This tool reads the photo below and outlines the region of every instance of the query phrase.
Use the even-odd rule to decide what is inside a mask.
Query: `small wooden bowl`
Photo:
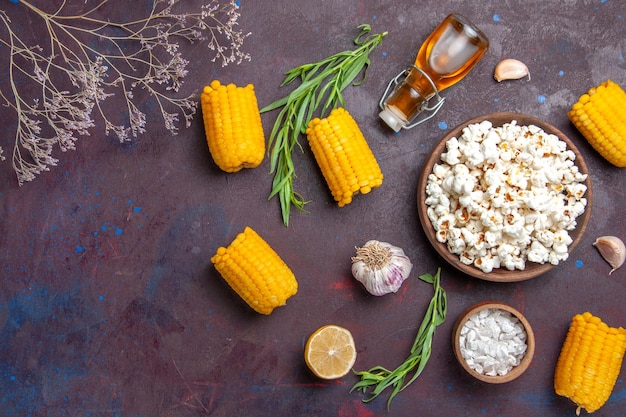
[[[477,117],[463,123],[453,129],[436,145],[424,166],[418,182],[417,197],[417,205],[420,222],[428,239],[440,256],[453,267],[473,277],[489,281],[502,282],[516,282],[530,279],[542,275],[554,267],[551,263],[540,264],[527,261],[524,270],[516,270],[512,271],[505,268],[496,268],[487,274],[473,265],[468,265],[461,262],[459,256],[449,251],[446,245],[437,240],[435,230],[427,214],[427,207],[425,203],[427,180],[435,164],[440,162],[440,156],[446,149],[446,142],[453,137],[459,137],[466,126],[488,120],[497,128],[516,119],[518,125],[534,125],[541,128],[547,133],[556,135],[559,139],[566,143],[568,148],[573,151],[576,157],[575,162],[581,173],[588,175],[584,183],[587,188],[585,195],[587,202],[585,212],[577,218],[577,227],[569,233],[573,241],[568,248],[570,253],[581,240],[586,229],[591,215],[592,199],[591,183],[588,168],[580,152],[569,138],[554,126],[536,117],[512,112],[498,112]]]
[[[452,343],[455,356],[464,370],[472,376],[481,381],[493,384],[507,383],[517,378],[527,370],[531,363],[534,355],[535,347],[535,339],[533,331],[528,321],[519,311],[508,305],[497,302],[481,302],[465,310],[459,317],[453,327],[452,338]],[[507,373],[501,376],[494,376],[484,375],[477,372],[470,367],[461,353],[460,346],[460,340],[461,330],[471,315],[486,309],[498,309],[506,311],[515,316],[523,326],[527,336],[526,342],[527,349],[523,358],[521,359],[520,364],[513,368]]]

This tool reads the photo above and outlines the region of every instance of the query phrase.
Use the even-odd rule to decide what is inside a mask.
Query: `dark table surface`
[[[572,315],[589,310],[613,326],[626,326],[626,268],[607,276],[610,268],[592,245],[598,235],[626,236],[624,171],[607,164],[568,122],[567,110],[587,88],[609,79],[626,86],[626,32],[624,3],[614,0],[435,2],[397,0],[367,1],[328,0],[306,1],[241,1],[239,27],[250,34],[243,47],[252,60],[225,67],[213,62],[202,44],[181,47],[191,61],[184,88],[191,92],[216,79],[241,85],[254,83],[261,107],[289,91],[279,87],[284,70],[351,48],[359,23],[371,23],[373,32],[389,31],[382,45],[373,52],[365,84],[345,90],[346,106],[358,122],[385,174],[383,186],[339,209],[333,201],[308,147],[293,154],[297,172],[295,188],[310,201],[307,213],[292,212],[290,227],[282,225],[277,199],[267,200],[272,178],[267,158],[259,168],[234,174],[223,173],[214,165],[207,148],[200,116],[176,137],[166,132],[158,120],[149,118],[148,132],[126,145],[96,129],[78,142],[76,151],[59,154],[59,166],[19,188],[8,159],[0,165],[0,416],[372,416],[376,415],[471,416],[574,416],[575,406],[553,392],[554,366]],[[515,283],[494,283],[467,277],[444,263],[428,243],[419,223],[416,208],[416,187],[421,167],[436,142],[452,127],[475,116],[496,111],[515,111],[543,118],[567,134],[578,146],[589,166],[594,195],[591,220],[584,236],[567,261],[537,279]],[[447,102],[436,118],[414,129],[395,134],[379,122],[377,103],[389,80],[412,62],[422,41],[448,13],[455,11],[466,15],[488,35],[492,44],[486,56],[464,80],[444,92]],[[380,365],[393,368],[405,359],[433,290],[416,276],[442,267],[442,283],[448,294],[448,320],[436,331],[432,356],[422,376],[395,398],[387,414],[386,394],[366,405],[361,394],[349,391],[358,378],[351,374],[334,382],[321,382],[308,371],[301,356],[308,334],[330,322],[351,329],[358,349],[357,371]],[[491,387],[466,376],[454,358],[450,340],[454,320],[470,305],[487,300],[504,301],[522,312],[533,326],[538,346],[529,371],[511,383]],[[293,270],[299,282],[299,293],[268,317],[255,314],[225,285],[209,261],[218,247],[229,243],[247,225],[261,234]],[[353,249],[371,238],[402,246],[414,264],[414,272],[398,293],[378,298],[368,295],[349,273]],[[511,56],[529,66],[532,79],[498,83],[492,78],[496,62]],[[626,374],[623,368],[610,400],[594,415],[617,417],[626,413]],[[14,136],[15,117],[8,109],[1,140],[6,153]],[[267,136],[276,116],[275,111],[262,116]]]

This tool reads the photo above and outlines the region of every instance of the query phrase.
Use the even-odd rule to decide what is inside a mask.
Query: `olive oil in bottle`
[[[454,13],[447,16],[426,40],[419,50],[414,64],[410,69],[404,80],[397,84],[390,97],[381,104],[382,110],[380,114],[381,119],[396,132],[403,128],[410,128],[411,121],[426,108],[430,99],[441,91],[460,81],[479,61],[486,52],[489,46],[489,41],[485,34],[476,27],[467,18]]]

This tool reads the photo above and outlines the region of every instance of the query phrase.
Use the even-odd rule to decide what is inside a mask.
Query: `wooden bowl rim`
[[[453,348],[456,359],[466,372],[477,379],[481,381],[493,384],[507,383],[516,379],[524,373],[530,365],[533,359],[535,350],[535,338],[534,333],[530,324],[523,314],[511,306],[504,303],[491,301],[485,301],[472,306],[463,311],[453,326],[452,337]],[[471,368],[463,357],[460,351],[460,333],[463,326],[470,316],[482,310],[490,308],[504,310],[514,315],[522,324],[527,336],[527,349],[519,365],[511,369],[506,375],[500,376],[492,376],[480,374]]]
[[[495,112],[472,118],[460,124],[447,133],[437,144],[426,161],[419,177],[417,191],[417,202],[418,216],[423,230],[433,247],[445,261],[458,270],[466,274],[479,279],[496,282],[517,282],[535,278],[549,271],[556,266],[549,263],[539,264],[526,261],[526,269],[511,271],[501,267],[486,273],[473,265],[467,265],[461,262],[458,255],[451,253],[444,244],[438,241],[433,227],[427,214],[425,201],[427,180],[435,163],[439,161],[440,156],[444,149],[447,141],[453,137],[458,137],[466,126],[488,120],[496,127],[515,120],[518,125],[534,125],[539,127],[549,134],[553,134],[566,143],[569,150],[573,151],[576,157],[575,162],[580,172],[588,176],[584,182],[587,188],[585,195],[587,202],[584,212],[577,219],[577,227],[569,233],[573,240],[568,249],[570,254],[581,240],[585,232],[589,222],[593,200],[592,187],[588,167],[582,155],[571,139],[551,124],[537,117],[525,114],[512,112]]]

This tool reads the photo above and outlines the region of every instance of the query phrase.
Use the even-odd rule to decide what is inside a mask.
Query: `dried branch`
[[[19,184],[35,179],[37,175],[58,163],[52,152],[58,147],[62,151],[73,150],[78,137],[89,135],[96,124],[94,120],[102,119],[105,133],[115,135],[122,143],[146,132],[146,115],[137,104],[138,90],[146,91],[154,101],[167,130],[176,135],[180,119],[189,127],[198,105],[193,95],[178,97],[189,63],[179,51],[179,42],[205,42],[214,55],[211,62],[220,61],[222,66],[251,59],[241,48],[244,40],[249,34],[238,30],[239,2],[234,0],[221,4],[219,0],[211,0],[196,12],[175,13],[179,0],[155,0],[146,16],[129,17],[127,21],[116,21],[103,18],[110,0],[102,0],[78,14],[72,14],[67,0],[63,0],[54,12],[45,11],[26,0],[10,0],[28,9],[29,13],[41,20],[45,35],[34,44],[21,38],[6,10],[0,10],[0,27],[6,34],[0,41],[10,52],[8,63],[8,82],[0,84],[0,98],[17,114],[17,125],[13,147],[12,161]],[[106,107],[107,100],[116,95],[122,98],[123,110]],[[0,146],[0,160],[6,159]],[[35,91],[36,97],[28,94]]]

